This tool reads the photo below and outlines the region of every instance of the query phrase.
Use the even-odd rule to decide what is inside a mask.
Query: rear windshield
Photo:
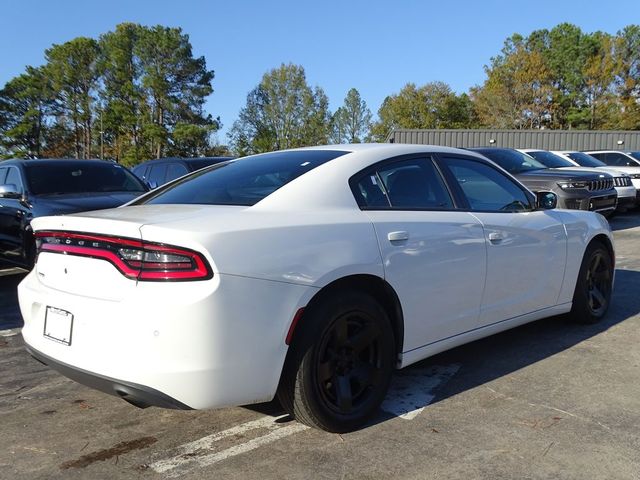
[[[89,163],[80,162],[76,163],[58,162],[54,160],[46,164],[41,163],[25,165],[26,177],[30,192],[36,195],[66,194],[104,192],[145,192],[147,189],[140,180],[125,168],[119,165],[109,162],[102,163],[97,161]]]
[[[221,163],[194,173],[175,183],[159,189],[156,193],[145,197],[133,204],[199,204],[222,205],[239,205],[252,206],[289,182],[320,165],[347,153],[343,151],[319,150],[301,150],[299,151],[276,152],[253,156]]]
[[[483,155],[496,163],[511,174],[518,174],[523,172],[544,169],[547,167],[529,155],[515,150],[490,149],[486,149],[470,149]]]
[[[590,167],[594,168],[606,166],[606,164],[588,154],[581,152],[571,152],[566,154],[570,158],[583,167]]]
[[[530,152],[526,152],[548,168],[576,167],[575,165],[557,155],[547,151],[534,151]]]

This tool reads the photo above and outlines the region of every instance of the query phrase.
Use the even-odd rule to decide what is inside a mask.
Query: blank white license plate
[[[47,306],[45,318],[44,331],[44,336],[50,339],[67,345],[71,345],[73,322],[73,316],[70,312],[53,307]]]

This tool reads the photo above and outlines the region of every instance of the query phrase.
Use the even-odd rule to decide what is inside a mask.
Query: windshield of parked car
[[[472,149],[493,161],[512,174],[517,174],[529,171],[544,169],[547,167],[529,155],[516,150],[502,149],[483,148],[481,149]]]
[[[80,162],[50,160],[45,163],[41,162],[24,165],[29,191],[35,195],[69,194],[107,192],[132,192],[141,193],[148,190],[141,181],[125,168],[120,165],[106,161]]]
[[[530,151],[526,153],[531,156],[547,167],[550,168],[575,167],[571,162],[559,156],[548,151],[541,151]]]
[[[633,152],[628,152],[628,156],[629,155],[638,160],[640,160],[640,151],[635,151]]]
[[[565,154],[567,156],[583,167],[589,167],[594,168],[601,167],[605,167],[606,165],[605,163],[585,153],[581,152],[570,152]]]
[[[253,156],[221,163],[198,171],[173,184],[168,185],[141,199],[133,204],[199,204],[222,205],[239,205],[250,206],[255,204],[294,179],[331,160],[348,153],[344,151],[322,150],[299,150],[297,151],[276,152]]]

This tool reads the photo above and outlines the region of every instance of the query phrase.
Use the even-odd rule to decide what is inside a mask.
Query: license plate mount
[[[73,326],[73,314],[65,310],[50,306],[47,306],[46,309],[43,336],[53,341],[69,346],[71,346]]]

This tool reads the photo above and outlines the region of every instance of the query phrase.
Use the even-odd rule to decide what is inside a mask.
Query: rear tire
[[[611,301],[613,277],[613,261],[607,248],[600,242],[596,241],[591,243],[585,252],[579,273],[573,298],[573,303],[570,315],[573,320],[578,323],[591,324],[598,322],[605,316]]]
[[[395,346],[393,330],[386,312],[372,297],[362,293],[355,292],[326,297],[306,312],[299,325],[300,331],[295,337],[282,377],[278,391],[278,398],[283,408],[297,420],[312,427],[336,433],[351,431],[365,424],[377,411],[387,392],[395,362]]]

